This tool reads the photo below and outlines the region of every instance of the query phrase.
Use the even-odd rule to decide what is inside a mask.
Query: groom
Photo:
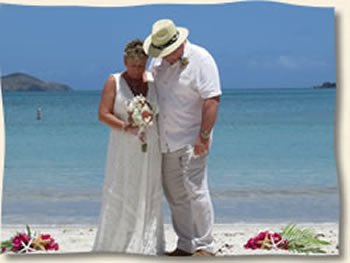
[[[214,240],[212,234],[214,218],[213,209],[207,181],[207,162],[212,136],[212,130],[216,120],[221,92],[218,70],[213,57],[203,48],[191,43],[187,39],[189,32],[186,28],[178,27],[169,19],[158,20],[153,25],[152,32],[145,41],[143,46],[146,53],[150,56],[154,57],[151,62],[150,69],[154,76],[158,94],[158,101],[160,109],[159,118],[159,123],[162,158],[163,188],[170,207],[174,229],[178,237],[177,247],[175,251],[166,254],[170,256],[209,256],[214,255]]]

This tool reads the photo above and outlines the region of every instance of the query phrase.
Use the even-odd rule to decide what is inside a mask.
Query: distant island
[[[45,82],[39,79],[24,73],[12,73],[1,77],[1,86],[3,91],[70,91],[73,89],[67,85],[57,83],[49,82]]]
[[[313,86],[313,88],[336,88],[336,83],[334,82],[325,82],[321,85]]]

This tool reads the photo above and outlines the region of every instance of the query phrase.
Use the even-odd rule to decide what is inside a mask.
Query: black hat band
[[[157,46],[152,43],[151,44],[152,47],[156,49],[162,50],[168,47],[177,41],[179,36],[179,31],[177,31],[175,35],[166,43],[162,45]]]

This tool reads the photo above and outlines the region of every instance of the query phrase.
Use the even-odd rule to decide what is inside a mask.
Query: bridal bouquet
[[[319,253],[324,253],[326,252],[319,247],[321,245],[330,245],[330,242],[325,241],[318,239],[317,235],[308,229],[302,229],[298,228],[295,224],[290,224],[285,227],[281,233],[275,233],[267,231],[258,233],[258,236],[249,239],[247,243],[243,246],[247,249],[283,249],[292,251],[301,252],[308,253],[306,252]]]
[[[143,95],[139,95],[130,100],[125,102],[125,106],[129,116],[128,122],[134,127],[138,127],[139,129],[138,137],[139,137],[142,143],[141,151],[145,152],[147,151],[146,132],[146,128],[150,127],[153,123],[154,118],[156,113],[156,107],[149,102]]]
[[[20,253],[27,253],[31,252],[40,251],[59,250],[59,246],[51,236],[47,234],[36,234],[32,235],[29,225],[26,226],[27,233],[18,233],[7,241],[1,242],[1,253],[9,252]]]

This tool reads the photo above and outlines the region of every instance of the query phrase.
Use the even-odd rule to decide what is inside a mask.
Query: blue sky
[[[242,88],[306,88],[327,81],[336,81],[334,21],[334,8],[306,7],[267,2],[239,2],[227,4],[207,5],[151,5],[132,7],[100,8],[92,7],[40,7],[1,5],[0,10],[0,67],[3,75],[15,72],[25,72],[43,80],[64,83],[77,90],[101,90],[105,80],[110,73],[124,70],[122,54],[125,44],[135,38],[143,39],[150,33],[153,22],[162,18],[172,18],[177,25],[187,27],[190,31],[189,40],[208,49],[215,58],[219,68],[223,89]]]

